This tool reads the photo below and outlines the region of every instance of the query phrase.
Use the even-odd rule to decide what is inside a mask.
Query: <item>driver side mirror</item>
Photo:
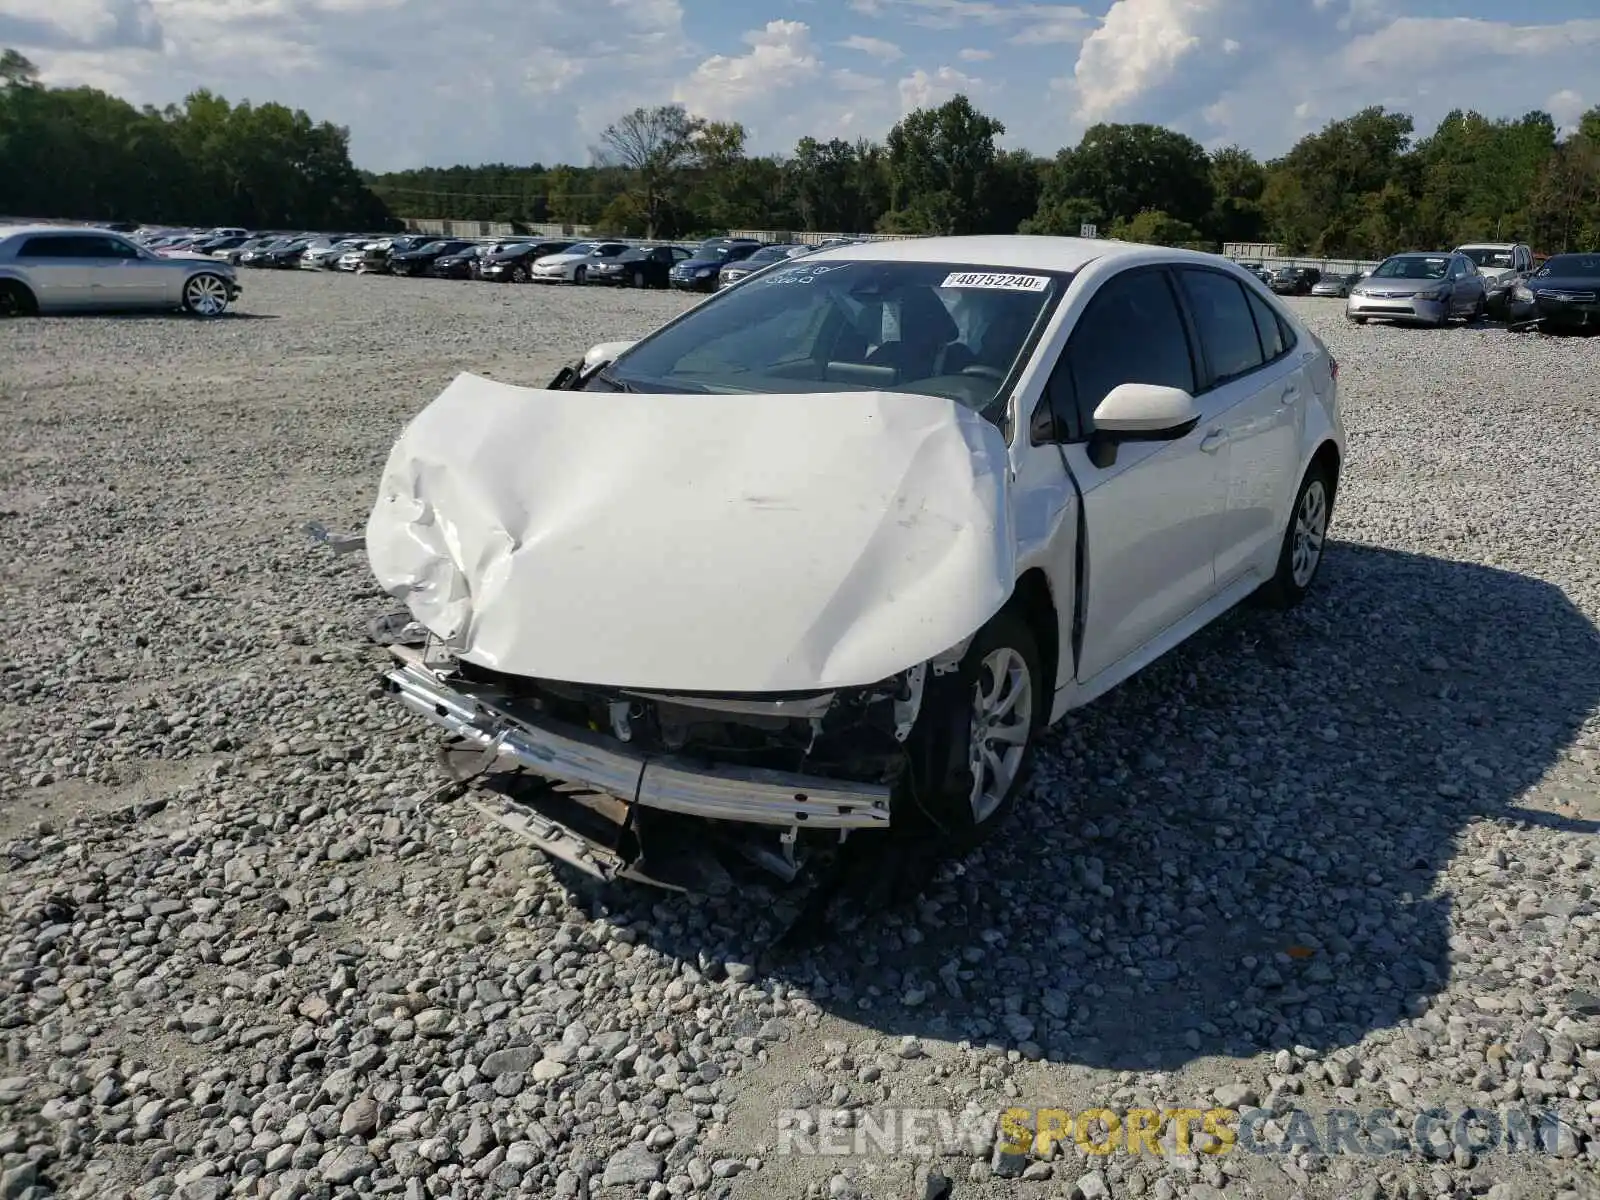
[[[1102,470],[1115,464],[1118,446],[1124,442],[1177,440],[1192,431],[1201,419],[1193,395],[1181,389],[1155,384],[1130,382],[1116,386],[1104,397],[1093,414],[1093,428],[1087,448],[1090,461]]]

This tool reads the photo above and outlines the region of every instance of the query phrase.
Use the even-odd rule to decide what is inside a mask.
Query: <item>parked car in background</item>
[[[1529,315],[1537,316],[1545,329],[1555,331],[1600,330],[1600,252],[1558,254],[1548,258],[1531,278],[1517,287],[1514,302],[1529,309]]]
[[[795,243],[773,243],[764,245],[746,258],[726,264],[719,271],[716,285],[718,289],[727,287],[771,265],[811,251],[811,247]]]
[[[1362,271],[1325,275],[1312,285],[1310,295],[1322,297],[1348,297],[1351,288],[1364,277]]]
[[[304,251],[316,242],[313,238],[294,238],[276,246],[266,248],[258,252],[255,260],[251,265],[261,268],[274,269],[293,269],[299,266]]]
[[[698,291],[715,291],[721,270],[731,263],[744,260],[762,248],[763,243],[750,239],[737,239],[718,237],[702,242],[695,250],[691,258],[676,265],[671,274],[672,285],[676,288]]]
[[[1280,268],[1272,272],[1267,282],[1275,293],[1289,295],[1309,295],[1315,285],[1321,278],[1321,272],[1316,268],[1291,266]]]
[[[463,280],[475,278],[483,255],[487,254],[492,247],[482,244],[467,244],[459,249],[435,257],[425,272],[432,277]]]
[[[220,316],[241,291],[232,267],[205,257],[167,258],[115,232],[81,227],[20,226],[0,229],[0,316],[90,310],[179,309],[200,317]]]
[[[274,265],[273,258],[281,252],[292,248],[297,256],[310,239],[288,235],[272,238],[241,253],[238,259],[238,265],[247,267],[258,268]]]
[[[485,259],[479,269],[479,278],[487,281],[525,283],[530,281],[533,264],[541,258],[562,253],[571,247],[573,242],[559,241],[524,241],[503,246],[491,252]]]
[[[603,261],[614,258],[631,249],[626,243],[610,241],[587,241],[574,244],[561,251],[535,259],[530,268],[530,281],[548,283],[563,282],[579,285],[586,284],[590,269]]]
[[[387,684],[406,709],[443,728],[481,767],[496,760],[615,799],[579,804],[551,789],[495,806],[507,824],[579,870],[699,891],[729,883],[719,847],[792,879],[811,850],[897,828],[939,839],[958,854],[993,832],[1022,800],[1029,759],[1046,727],[1105,693],[1251,596],[1289,608],[1315,586],[1345,453],[1336,364],[1323,342],[1250,275],[1213,255],[1097,239],[1006,237],[925,238],[829,250],[727,289],[635,342],[599,346],[540,391],[464,374],[410,422],[390,453],[363,539],[375,578],[430,634],[427,649],[397,647]],[[1019,836],[1049,811],[1020,813]]]
[[[1454,250],[1473,262],[1484,281],[1488,315],[1505,320],[1513,319],[1514,309],[1513,294],[1517,286],[1528,278],[1535,269],[1533,253],[1529,245],[1518,243],[1469,243]]]
[[[1486,291],[1475,266],[1467,257],[1451,252],[1413,252],[1391,256],[1351,288],[1346,306],[1346,317],[1360,325],[1373,318],[1417,322],[1442,328],[1452,317],[1481,318],[1486,310]]]
[[[679,262],[687,260],[692,252],[684,247],[672,245],[631,248],[613,258],[591,265],[588,270],[588,282],[638,288],[646,287],[666,288],[670,285],[670,269]]]
[[[215,252],[213,256],[223,259],[236,267],[244,254],[262,247],[277,239],[269,236],[256,236],[247,239],[236,246]]]
[[[438,259],[448,255],[454,255],[473,247],[473,243],[463,240],[437,240],[426,242],[416,247],[391,253],[389,262],[391,274],[406,276],[427,274]]]
[[[359,248],[367,239],[363,237],[345,237],[324,244],[312,243],[302,251],[300,264],[302,268],[313,270],[330,270],[336,268],[339,260],[343,255]]]

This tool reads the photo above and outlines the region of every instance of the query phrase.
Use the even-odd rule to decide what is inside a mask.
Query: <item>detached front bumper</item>
[[[384,680],[404,706],[450,733],[549,780],[582,786],[643,808],[701,818],[774,827],[831,830],[886,828],[891,820],[889,786],[729,765],[702,763],[664,753],[647,753],[587,729],[563,724],[520,710],[516,701],[467,684],[458,687],[424,664],[420,652],[398,645],[390,650],[398,662]]]

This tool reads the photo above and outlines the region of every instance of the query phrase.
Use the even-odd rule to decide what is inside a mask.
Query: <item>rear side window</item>
[[[1289,347],[1286,331],[1280,319],[1266,302],[1246,287],[1244,290],[1256,325],[1265,360],[1271,362],[1283,354]]]
[[[1180,268],[1179,275],[1188,299],[1213,385],[1220,384],[1256,369],[1264,362],[1262,344],[1243,287],[1235,280],[1218,272]]]
[[[24,241],[18,251],[18,257],[34,259],[75,257],[80,254],[74,245],[78,239],[70,237],[34,237]]]
[[[1113,277],[1099,288],[1078,320],[1049,386],[1052,404],[1075,438],[1088,437],[1095,409],[1110,391],[1124,383],[1144,383],[1175,387],[1193,393],[1196,381],[1188,340],[1177,302],[1164,271],[1136,270]]]

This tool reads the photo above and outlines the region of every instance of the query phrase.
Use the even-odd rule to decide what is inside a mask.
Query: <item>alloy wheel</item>
[[[1016,779],[1026,753],[1033,726],[1034,704],[1031,674],[1026,659],[1015,649],[1004,645],[989,653],[982,661],[974,686],[970,729],[969,764],[973,780],[970,801],[974,825],[984,823],[1000,808]]]
[[[1295,585],[1301,589],[1308,586],[1316,570],[1322,554],[1328,522],[1327,490],[1321,479],[1313,479],[1305,489],[1296,513],[1291,554],[1291,573]]]
[[[199,275],[189,280],[185,287],[186,306],[195,314],[208,317],[220,315],[227,307],[228,299],[226,287],[221,279],[212,275]]]

